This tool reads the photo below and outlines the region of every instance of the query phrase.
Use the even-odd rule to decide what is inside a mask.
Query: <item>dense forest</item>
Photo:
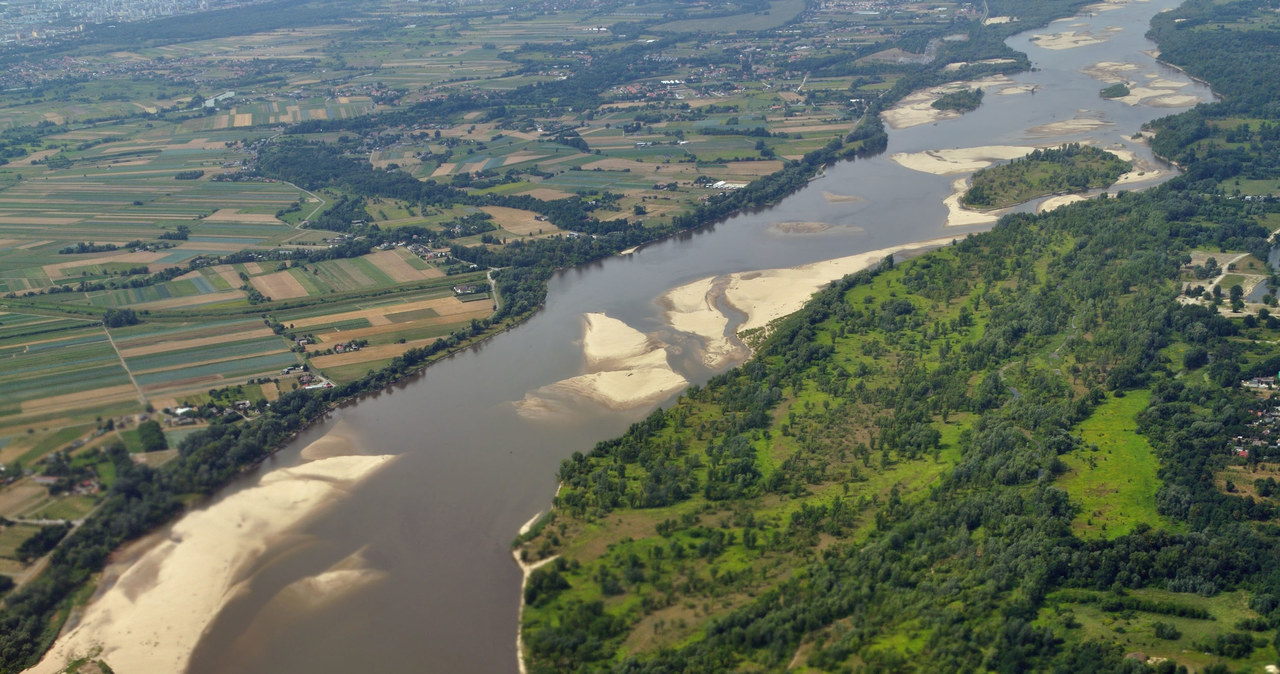
[[[1280,638],[1280,556],[1272,394],[1240,386],[1245,377],[1274,375],[1279,322],[1262,308],[1255,316],[1177,300],[1192,251],[1265,253],[1280,216],[1274,201],[1238,197],[1239,179],[1276,180],[1275,128],[1280,116],[1269,82],[1280,81],[1279,39],[1270,2],[1196,3],[1158,16],[1152,29],[1166,58],[1211,83],[1226,99],[1153,124],[1155,148],[1183,165],[1186,174],[1150,191],[1090,200],[1041,215],[1007,215],[994,230],[898,265],[892,261],[839,282],[779,326],[750,363],[691,391],[618,437],[563,462],[555,510],[516,543],[526,562],[550,561],[531,573],[525,592],[524,642],[531,671],[1001,671],[1255,672],[1276,661]]]

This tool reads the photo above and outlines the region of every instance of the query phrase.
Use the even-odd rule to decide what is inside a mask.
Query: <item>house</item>
[[[226,91],[226,92],[205,100],[202,107],[209,108],[213,108],[217,106],[217,104],[231,99],[236,95],[235,91]]]

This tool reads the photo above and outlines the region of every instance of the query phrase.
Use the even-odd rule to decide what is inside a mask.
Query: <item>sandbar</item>
[[[1064,195],[1054,196],[1044,200],[1037,208],[1037,213],[1043,213],[1048,212],[1069,204],[1081,201],[1087,200],[1087,197],[1077,194]]]
[[[1129,88],[1129,93],[1125,96],[1112,99],[1130,105],[1146,105],[1152,107],[1177,108],[1193,106],[1203,100],[1198,96],[1179,92],[1191,83],[1169,79],[1152,72],[1134,72],[1140,70],[1136,65],[1128,63],[1108,62],[1101,62],[1080,70],[1081,72],[1107,84],[1125,83]],[[1149,81],[1140,85],[1129,77],[1140,77]]]
[[[746,349],[741,343],[727,335],[729,319],[717,306],[718,300],[723,297],[730,280],[726,277],[710,277],[671,289],[659,298],[659,302],[666,310],[664,315],[669,325],[679,331],[695,335],[701,338],[704,344],[703,353],[703,365],[714,369],[734,359],[745,357]]]
[[[991,25],[1002,24],[1017,21],[1017,17],[1007,16],[993,16],[995,17],[990,17],[983,21],[983,25]]]
[[[1035,137],[1054,137],[1091,131],[1101,127],[1114,125],[1112,123],[1098,119],[1085,117],[1049,123],[1033,127],[1027,131],[1028,135]]]
[[[1034,35],[1030,42],[1042,48],[1052,50],[1063,50],[1098,44],[1105,42],[1114,34],[1123,30],[1118,27],[1108,27],[1097,33],[1086,31],[1067,31]]]
[[[947,64],[943,69],[944,72],[952,72],[957,71],[968,65],[981,64],[986,64],[991,65],[1009,63],[1016,63],[1015,59],[1009,58],[990,58],[973,62],[963,61],[955,62]]]
[[[810,221],[788,221],[786,222],[778,222],[771,225],[768,231],[779,234],[812,234],[824,232],[829,230],[834,226],[829,223]]]
[[[1168,172],[1147,160],[1136,156],[1132,151],[1122,148],[1105,148],[1110,152],[1124,161],[1129,162],[1132,167],[1130,171],[1121,175],[1110,188],[1120,187],[1136,183],[1148,182],[1162,177]]]
[[[825,200],[830,203],[855,203],[863,201],[865,200],[863,198],[855,195],[846,195],[838,194],[827,191],[823,191],[822,194]]]
[[[828,284],[847,275],[872,267],[889,255],[945,245],[953,241],[953,236],[880,249],[792,268],[733,274],[725,290],[726,300],[736,309],[746,314],[747,318],[738,328],[739,332],[766,327],[772,321],[800,310],[814,294]]]
[[[1008,211],[1008,209],[999,209],[987,211],[980,211],[967,208],[961,204],[961,198],[967,190],[969,182],[964,177],[952,183],[953,193],[944,199],[943,203],[948,211],[946,226],[970,226],[994,224],[1002,214]]]
[[[182,672],[203,631],[247,582],[239,580],[248,566],[261,557],[269,545],[342,496],[350,488],[393,461],[394,455],[348,455],[327,457],[265,474],[254,486],[237,491],[201,509],[186,514],[133,562],[107,569],[103,578],[116,578],[104,586],[86,608],[79,622],[62,634],[38,664],[28,671],[34,674],[54,674],[63,670],[69,660],[94,653],[118,672]],[[352,579],[345,577],[319,578],[311,585],[332,587]]]
[[[527,417],[561,416],[573,410],[576,401],[584,398],[614,409],[627,409],[659,401],[687,386],[689,381],[670,367],[665,345],[622,321],[600,313],[584,314],[585,331],[582,342],[587,372],[531,391],[521,400],[514,403],[519,413]]]
[[[769,326],[773,321],[798,311],[818,291],[832,281],[873,266],[891,254],[941,246],[954,241],[951,236],[936,239],[875,250],[835,259],[789,268],[733,273],[699,280],[673,289],[663,296],[670,306],[667,316],[674,328],[696,330],[699,324],[707,325],[707,336],[722,334],[728,319],[717,309],[713,298],[720,292],[733,308],[747,316],[737,328],[739,333]],[[719,317],[708,315],[715,312]]]
[[[933,108],[932,104],[945,94],[966,89],[978,88],[985,91],[1013,86],[1012,80],[1000,74],[979,80],[952,83],[928,88],[909,94],[901,99],[897,105],[881,113],[882,119],[893,129],[902,129],[959,117],[961,113],[954,110],[941,110]]]
[[[1002,88],[996,92],[999,95],[1014,95],[1034,92],[1038,87],[1038,85],[1032,84],[1020,84]]]
[[[357,592],[368,589],[371,585],[385,580],[388,575],[385,571],[369,568],[364,547],[318,574],[302,578],[286,585],[262,606],[230,646],[228,669],[237,670],[237,657],[251,658],[262,651],[285,629],[297,623],[299,617],[311,615]]]
[[[594,368],[643,357],[657,348],[652,340],[642,332],[631,327],[622,321],[600,313],[589,313],[584,316],[586,327],[583,340],[583,350],[589,364]]]
[[[1004,161],[1022,157],[1037,148],[1029,146],[994,145],[981,147],[949,149],[910,153],[894,153],[890,158],[900,165],[913,170],[939,175],[971,173],[991,165],[998,161]]]

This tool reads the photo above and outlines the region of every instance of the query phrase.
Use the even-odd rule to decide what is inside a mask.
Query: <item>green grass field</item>
[[[19,546],[38,531],[39,527],[18,524],[0,527],[0,557],[11,559],[17,559],[16,551]]]
[[[1076,431],[1087,446],[1062,457],[1071,470],[1058,480],[1058,486],[1066,490],[1080,511],[1072,525],[1082,537],[1114,538],[1126,534],[1139,523],[1168,528],[1173,525],[1155,511],[1155,496],[1160,484],[1157,474],[1159,463],[1148,441],[1136,432],[1136,415],[1149,405],[1150,391],[1134,391],[1122,397],[1110,398],[1097,408],[1089,418],[1079,424]]]

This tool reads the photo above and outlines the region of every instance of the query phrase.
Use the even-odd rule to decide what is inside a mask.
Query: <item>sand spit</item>
[[[1010,58],[991,58],[973,62],[963,61],[955,62],[947,64],[943,69],[944,72],[952,72],[957,71],[968,65],[981,64],[992,65],[996,64],[1015,63],[1017,60]]]
[[[623,322],[600,313],[591,313],[584,316],[586,327],[583,340],[584,352],[591,367],[603,369],[612,364],[621,363],[644,357],[659,348],[648,336]]]
[[[585,398],[614,409],[627,409],[656,402],[687,386],[689,381],[670,367],[665,346],[623,322],[600,313],[584,314],[585,329],[583,347],[589,372],[535,389],[515,403],[518,413],[530,417],[557,416],[573,409],[578,401]]]
[[[666,314],[673,327],[702,335],[706,339],[722,338],[728,319],[716,306],[721,295],[732,308],[746,315],[746,319],[737,329],[739,333],[768,326],[772,321],[798,311],[819,290],[832,281],[873,266],[890,254],[941,246],[953,241],[952,236],[870,251],[851,256],[784,269],[732,273],[700,280],[671,290],[662,298],[670,308]]]
[[[1167,174],[1166,170],[1148,160],[1137,156],[1130,150],[1112,147],[1105,149],[1125,161],[1130,163],[1132,167],[1130,171],[1121,175],[1110,189],[1121,188],[1136,183],[1146,182],[1161,178]]]
[[[1037,208],[1037,213],[1043,213],[1048,212],[1075,202],[1083,201],[1088,199],[1088,197],[1077,194],[1064,195],[1054,196],[1044,200]]]
[[[731,275],[703,279],[670,290],[659,299],[659,303],[666,308],[665,316],[667,321],[674,329],[700,337],[704,343],[703,354],[703,364],[709,368],[715,369],[732,360],[746,358],[747,349],[736,338],[728,336],[729,317],[718,308],[719,300],[724,297],[731,280]]]
[[[913,153],[898,153],[891,155],[891,159],[900,165],[913,170],[938,175],[969,173],[985,168],[999,161],[1005,161],[1024,156],[1037,148],[1030,146],[1017,146],[995,145],[982,147],[935,150]]]
[[[390,455],[325,457],[291,468],[278,469],[264,475],[256,486],[234,493],[202,509],[187,514],[170,528],[168,535],[123,569],[108,569],[104,577],[119,574],[115,582],[101,589],[85,610],[80,622],[63,634],[30,673],[51,674],[62,671],[69,660],[100,650],[98,657],[120,672],[182,672],[203,631],[238,592],[247,567],[260,558],[268,546],[394,459]],[[354,568],[335,568],[332,574],[311,580],[309,592],[325,588],[329,593],[369,575],[344,573]]]
[[[1038,87],[1038,85],[1032,84],[1022,84],[1018,85],[1014,85],[1002,88],[996,92],[999,95],[1014,95],[1034,92]]]
[[[998,209],[986,211],[979,211],[962,206],[961,199],[970,184],[967,178],[961,178],[952,183],[953,193],[944,199],[943,203],[948,211],[946,226],[965,226],[988,225],[995,223],[1008,209]]]
[[[299,616],[310,615],[374,584],[386,580],[386,572],[370,568],[364,555],[365,549],[361,549],[318,574],[297,580],[285,586],[265,603],[233,643],[229,650],[237,656],[251,658],[260,653],[275,639],[281,628],[295,624]],[[234,658],[230,667],[235,668]]]

